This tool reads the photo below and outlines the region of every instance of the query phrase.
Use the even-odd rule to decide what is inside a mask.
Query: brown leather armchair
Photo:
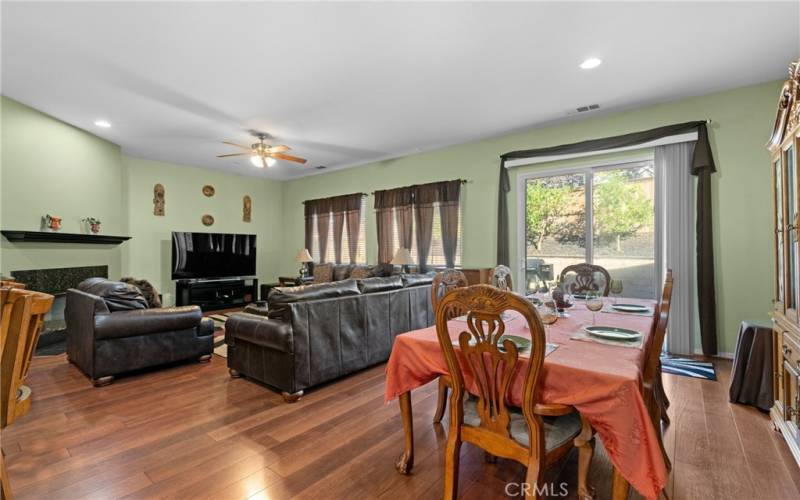
[[[67,351],[68,359],[90,377],[95,386],[110,384],[117,374],[139,369],[187,359],[209,360],[213,350],[214,323],[211,319],[203,318],[200,308],[196,306],[149,309],[144,298],[135,286],[99,278],[92,278],[79,284],[77,289],[67,290],[65,315],[67,327]]]

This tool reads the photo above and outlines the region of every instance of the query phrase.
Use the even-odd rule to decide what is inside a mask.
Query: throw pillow
[[[349,277],[352,279],[363,279],[370,278],[374,276],[372,267],[368,266],[355,266],[351,272]]]
[[[146,300],[149,308],[161,308],[162,304],[160,300],[158,292],[148,280],[144,279],[138,280],[131,277],[123,277],[120,281],[137,287]]]
[[[333,280],[333,264],[317,264],[314,268],[314,272],[313,276],[314,280],[314,283],[327,283]]]

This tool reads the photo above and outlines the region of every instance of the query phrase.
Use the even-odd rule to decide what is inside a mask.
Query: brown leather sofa
[[[225,341],[228,347],[228,366],[233,377],[246,376],[280,390],[287,401],[296,401],[306,389],[387,360],[397,334],[433,325],[434,315],[431,305],[431,275],[394,275],[303,286],[272,289],[268,297],[268,317],[239,313],[232,315],[225,323]]]
[[[116,375],[135,370],[188,359],[208,361],[213,350],[214,322],[203,317],[200,308],[196,306],[164,308],[148,308],[146,300],[135,286],[101,278],[90,278],[67,292],[65,314],[67,330],[67,351],[68,359],[90,377],[95,386],[110,384]]]

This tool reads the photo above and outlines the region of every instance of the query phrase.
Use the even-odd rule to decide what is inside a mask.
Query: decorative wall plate
[[[203,194],[207,197],[211,197],[215,195],[215,189],[213,186],[209,185],[205,185],[202,189]]]
[[[213,216],[209,214],[206,214],[202,216],[202,222],[205,226],[209,226],[213,225],[215,221]]]

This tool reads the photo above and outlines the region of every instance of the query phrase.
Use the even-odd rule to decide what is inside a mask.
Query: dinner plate
[[[649,312],[650,310],[647,306],[636,304],[632,304],[621,303],[617,304],[612,304],[611,307],[612,309],[623,312],[635,312],[640,313]]]
[[[523,352],[530,349],[531,343],[530,339],[523,337],[515,335],[510,335],[506,334],[501,336],[498,340],[498,348],[501,352],[505,351],[503,344],[504,340],[507,339],[513,342],[516,346],[519,352]]]
[[[642,337],[641,333],[636,331],[623,328],[604,326],[588,326],[583,329],[591,335],[601,338],[612,340],[630,341],[637,340]]]

